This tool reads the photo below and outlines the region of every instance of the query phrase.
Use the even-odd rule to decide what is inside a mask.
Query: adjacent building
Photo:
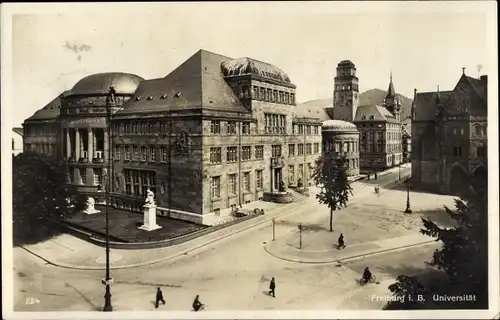
[[[332,116],[334,120],[341,120],[354,123],[360,133],[359,146],[360,167],[365,171],[381,170],[398,165],[402,162],[402,129],[400,117],[401,104],[395,92],[391,74],[388,92],[385,98],[382,106],[376,105],[368,105],[360,106],[359,101],[359,81],[356,75],[356,67],[350,60],[344,60],[339,63],[337,67],[335,81]]]
[[[321,117],[310,110],[298,108],[296,104],[296,87],[285,72],[270,64],[250,58],[236,59],[201,50],[163,78],[147,80],[135,75],[120,73],[105,73],[88,76],[24,122],[25,129],[33,133],[25,143],[39,153],[41,144],[51,144],[52,152],[68,163],[68,183],[77,185],[81,192],[102,200],[104,177],[111,178],[112,205],[141,213],[147,188],[154,192],[159,207],[158,212],[182,219],[209,224],[234,205],[238,206],[257,200],[265,200],[267,194],[278,193],[282,188],[311,185],[312,167],[321,150]],[[48,126],[52,125],[53,135],[45,136]],[[107,122],[107,109],[110,113],[111,127]]]
[[[473,175],[482,179],[486,179],[487,158],[487,76],[483,75],[478,79],[467,76],[464,70],[454,89],[447,91],[438,90],[434,92],[423,92],[419,93],[415,90],[412,108],[412,155],[411,159],[412,167],[412,181],[430,190],[450,194],[459,194],[469,186],[468,179]]]
[[[13,130],[12,143],[12,155],[15,156],[23,152],[23,137],[24,133],[22,127],[15,127],[11,130]]]
[[[359,132],[355,124],[340,120],[329,120],[322,123],[322,150],[325,155],[329,155],[337,158],[344,157],[347,161],[347,175],[352,177],[359,175]]]

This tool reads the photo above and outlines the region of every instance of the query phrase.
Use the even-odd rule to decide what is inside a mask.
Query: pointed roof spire
[[[390,82],[388,90],[386,97],[387,98],[394,98],[396,95],[392,79],[392,71],[391,69],[390,76]]]
[[[439,85],[437,86],[436,99],[436,104],[439,105],[440,103],[440,96]]]

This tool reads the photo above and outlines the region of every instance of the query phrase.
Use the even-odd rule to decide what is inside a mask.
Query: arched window
[[[482,135],[486,136],[487,134],[487,125],[486,124],[482,126]]]

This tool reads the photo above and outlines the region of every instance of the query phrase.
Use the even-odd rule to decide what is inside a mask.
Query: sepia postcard
[[[493,1],[268,1],[242,2],[64,3],[1,3],[2,237],[2,318],[7,319],[277,319],[499,319],[500,304],[498,173],[498,63],[497,4]]]

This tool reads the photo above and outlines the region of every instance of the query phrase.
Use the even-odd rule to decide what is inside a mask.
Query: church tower
[[[353,122],[355,118],[357,109],[359,105],[359,94],[358,79],[356,75],[356,69],[354,64],[348,60],[343,60],[338,65],[336,71],[336,76],[334,82],[333,114],[333,119]]]
[[[400,121],[400,116],[401,104],[399,99],[396,95],[392,79],[392,73],[391,71],[390,77],[390,81],[388,91],[386,96],[384,100],[384,107],[396,117],[397,121]]]

